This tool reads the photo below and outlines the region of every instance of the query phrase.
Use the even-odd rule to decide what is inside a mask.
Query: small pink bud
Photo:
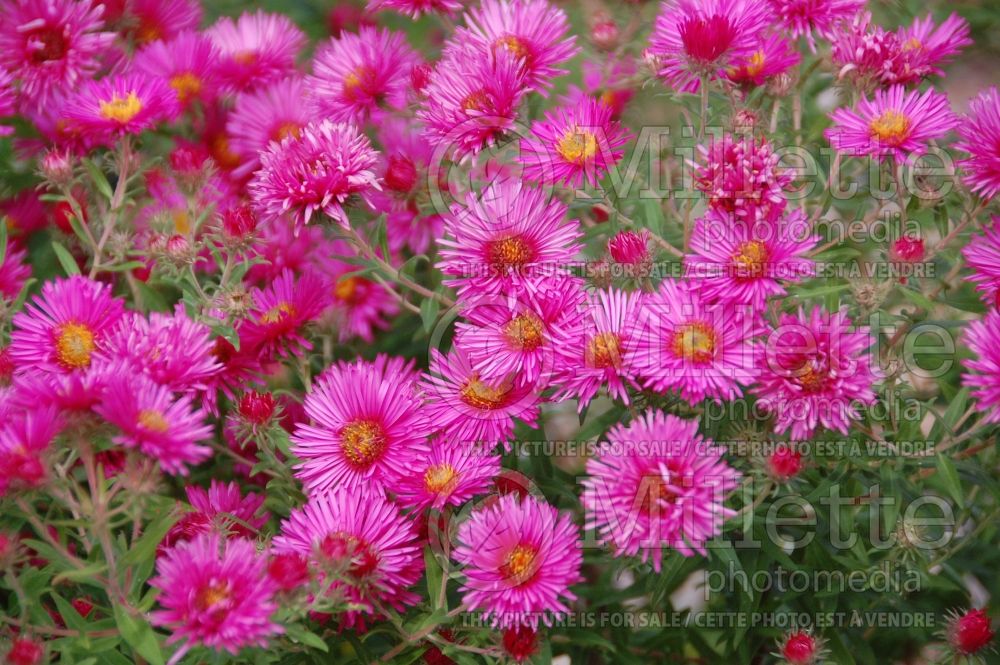
[[[812,665],[817,662],[820,646],[816,638],[806,631],[798,631],[787,636],[782,646],[781,655],[790,665]]]
[[[802,457],[801,453],[787,446],[780,446],[771,454],[767,461],[767,469],[770,476],[776,480],[782,482],[786,482],[799,474],[802,468]]]
[[[984,609],[971,609],[964,614],[953,618],[948,629],[948,638],[951,645],[959,654],[969,655],[979,652],[993,639],[995,633],[992,629],[991,620]]]

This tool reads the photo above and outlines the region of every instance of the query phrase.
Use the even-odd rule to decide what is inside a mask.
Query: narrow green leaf
[[[137,653],[148,661],[150,665],[165,665],[165,659],[161,650],[158,638],[148,622],[140,618],[134,617],[126,613],[119,605],[115,604],[113,609],[115,620],[123,638]]]
[[[7,225],[6,218],[0,216],[0,265],[4,265],[7,249]]]
[[[958,473],[953,461],[942,453],[937,456],[937,461],[936,466],[946,489],[951,497],[956,501],[960,508],[964,508],[964,498]]]
[[[436,298],[427,298],[422,301],[420,308],[421,317],[424,331],[429,333],[433,328],[436,321],[440,305]]]
[[[58,241],[52,241],[52,247],[58,260],[65,273],[69,276],[80,274],[79,267],[75,260],[66,248],[61,245]]]
[[[325,653],[329,653],[329,647],[321,637],[297,624],[289,624],[285,626],[287,636],[293,641],[322,651]]]
[[[178,515],[173,510],[169,510],[162,516],[148,527],[142,536],[131,548],[122,559],[122,563],[127,566],[131,566],[154,556],[157,547],[165,535],[178,519]]]
[[[113,197],[113,192],[105,175],[92,160],[83,160],[83,163],[93,184],[100,194],[110,201]]]

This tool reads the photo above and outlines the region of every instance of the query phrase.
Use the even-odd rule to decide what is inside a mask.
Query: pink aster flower
[[[254,289],[251,294],[253,301],[248,318],[241,321],[238,328],[241,344],[252,350],[260,357],[266,359],[296,355],[312,347],[303,335],[305,326],[316,319],[327,305],[328,296],[322,281],[313,272],[305,272],[298,279],[287,269],[265,288]]]
[[[391,10],[415,19],[419,18],[422,14],[439,13],[447,16],[451,16],[461,9],[463,5],[461,0],[368,0],[367,7],[370,12],[375,12],[383,10]]]
[[[568,107],[558,107],[547,112],[544,120],[533,124],[530,136],[521,141],[521,160],[524,166],[524,178],[546,183],[561,183],[579,188],[584,181],[595,187],[603,176],[620,161],[624,153],[622,149],[632,135],[617,122],[611,119],[613,109],[597,100],[589,99],[581,104]]]
[[[359,361],[352,364],[341,363],[331,366],[317,381],[305,401],[305,409],[313,424],[300,424],[292,437],[293,452],[303,462],[295,467],[296,474],[311,495],[316,495],[338,487],[355,488],[359,486],[389,487],[412,470],[414,462],[427,454],[426,440],[430,432],[412,374],[402,368]]]
[[[218,55],[213,43],[204,35],[186,30],[169,41],[156,41],[141,49],[137,54],[133,62],[136,69],[152,77],[161,79],[172,88],[180,105],[185,107],[197,99],[203,102],[211,101],[216,96],[218,84],[215,72],[215,65]]]
[[[257,553],[256,543],[245,539],[223,539],[216,533],[208,533],[168,550],[157,561],[157,576],[149,583],[160,591],[157,603],[163,608],[151,614],[152,624],[170,629],[168,643],[185,642],[170,660],[171,664],[179,662],[192,647],[201,645],[235,655],[245,646],[265,647],[270,636],[283,632],[282,628],[270,619],[278,608],[274,598],[278,588],[267,574],[267,557]]]
[[[698,148],[701,157],[693,164],[695,188],[707,195],[709,207],[735,213],[738,218],[751,222],[761,218],[770,218],[786,208],[785,190],[791,185],[793,178],[792,172],[779,166],[780,156],[762,135],[758,140],[751,134],[732,135],[728,134],[711,138],[707,146],[701,144]]]
[[[99,69],[101,56],[107,51],[114,39],[114,33],[102,31],[102,8],[87,0],[11,0],[0,5],[0,68],[8,69],[20,83],[21,91],[28,99],[43,102],[52,95],[68,93]]]
[[[793,43],[780,34],[759,37],[755,50],[748,54],[734,57],[731,64],[726,71],[727,78],[734,83],[745,86],[759,86],[797,66],[802,58]]]
[[[556,508],[531,495],[520,498],[515,494],[506,494],[491,506],[474,511],[460,527],[454,557],[462,566],[465,581],[462,587],[463,601],[471,610],[481,610],[483,618],[502,628],[524,625],[537,629],[540,617],[546,625],[569,611],[567,603],[576,599],[569,587],[581,581],[582,552],[577,529],[568,513],[560,515]]]
[[[477,448],[440,439],[431,446],[430,454],[417,460],[415,468],[396,483],[393,488],[401,505],[420,511],[430,508],[440,511],[447,505],[459,506],[479,495],[488,493],[492,489],[494,479],[501,471],[500,456]]]
[[[0,262],[0,301],[4,298],[14,301],[20,293],[25,282],[31,275],[31,267],[25,261],[27,255],[26,250],[12,239],[8,239],[3,258]],[[6,223],[4,219],[0,223]]]
[[[883,376],[875,360],[869,357],[867,350],[872,342],[867,328],[863,327],[853,330],[845,308],[831,314],[816,306],[810,313],[784,314],[776,328],[757,350],[758,384],[754,390],[760,405],[775,415],[775,431],[779,434],[790,429],[793,440],[806,440],[819,426],[847,434],[851,421],[859,419],[857,404],[871,405],[878,399],[872,385]]]
[[[969,104],[969,113],[958,125],[956,130],[960,138],[955,147],[969,154],[968,158],[959,162],[963,172],[963,182],[984,200],[991,200],[1000,190],[1000,94],[995,86],[980,92]]]
[[[965,342],[976,357],[965,361],[966,372],[963,377],[963,383],[972,389],[972,397],[977,401],[980,413],[984,414],[984,422],[993,423],[1000,421],[1000,386],[995,379],[1000,373],[1000,312],[994,309],[989,311],[982,319],[970,322],[965,333]]]
[[[272,142],[280,142],[287,137],[299,137],[306,126],[317,117],[303,101],[306,95],[307,88],[300,77],[290,77],[237,96],[235,104],[227,119],[226,130],[229,139],[229,148],[240,158],[240,165],[232,172],[237,179],[248,176],[260,167],[259,153],[267,149]]]
[[[108,368],[108,379],[102,402],[93,409],[109,422],[119,428],[120,433],[113,438],[114,442],[127,448],[135,448],[158,461],[165,472],[176,475],[188,475],[188,465],[199,464],[210,456],[212,449],[199,444],[212,436],[212,427],[206,423],[205,413],[194,407],[189,396],[174,397],[169,388],[154,383],[143,375],[133,375],[126,365]]]
[[[349,257],[355,254],[344,241],[335,241],[331,246],[330,253],[317,257],[317,268],[327,279],[331,287],[329,304],[323,319],[337,330],[341,342],[347,342],[353,338],[359,338],[369,343],[373,341],[375,332],[389,328],[391,319],[399,313],[399,305],[395,297],[380,284],[357,273],[359,266],[341,260],[336,257]]]
[[[756,222],[735,219],[730,213],[712,210],[696,222],[690,245],[691,252],[684,261],[687,276],[697,281],[702,294],[708,299],[736,305],[749,305],[756,310],[762,310],[768,298],[787,294],[782,282],[797,282],[815,273],[815,265],[809,254],[819,241],[803,211],[797,209],[771,221],[760,220]]]
[[[219,51],[218,73],[222,82],[234,91],[245,91],[258,86],[263,86],[295,74],[295,60],[306,42],[305,34],[286,16],[279,14],[269,14],[259,10],[254,13],[243,13],[235,21],[228,17],[221,18],[206,32]]]
[[[504,48],[494,53],[480,53],[469,46],[447,54],[436,66],[423,92],[424,100],[417,114],[426,127],[426,136],[439,150],[453,152],[457,160],[479,153],[483,148],[494,145],[514,124],[520,104],[527,91],[525,84],[524,69],[520,61]]]
[[[47,479],[48,473],[43,457],[53,440],[66,424],[53,407],[36,405],[32,408],[19,409],[4,413],[5,406],[0,403],[0,416],[3,416],[0,426],[0,497],[12,489],[31,488],[39,486]],[[3,402],[3,392],[0,392],[0,402]]]
[[[134,35],[137,42],[143,46],[158,40],[168,41],[173,39],[185,31],[196,31],[202,20],[202,8],[199,0],[173,0],[166,2],[159,0],[130,0],[127,11],[131,20],[135,22]]]
[[[965,46],[973,43],[969,35],[969,25],[964,19],[953,13],[940,26],[936,27],[930,14],[922,19],[917,17],[911,26],[899,28],[896,33],[899,50],[893,62],[891,83],[915,84],[932,74],[940,75],[944,74],[938,66],[945,63]]]
[[[496,182],[480,192],[469,192],[463,205],[456,203],[445,217],[446,237],[439,241],[441,259],[439,266],[447,278],[444,283],[457,289],[461,297],[532,290],[541,277],[567,273],[565,266],[573,260],[581,248],[582,233],[576,220],[564,221],[568,207],[556,198],[549,199],[545,190],[532,188],[518,181],[505,180]]]
[[[311,123],[301,130],[299,135],[288,135],[279,143],[272,143],[268,149],[260,154],[261,167],[248,186],[250,195],[259,213],[271,220],[287,218],[296,226],[308,224],[315,212],[320,212],[348,227],[348,218],[344,206],[350,196],[358,196],[371,206],[372,191],[380,188],[373,170],[379,154],[371,147],[370,140],[353,125],[322,120]]]
[[[109,286],[80,276],[74,276],[67,279],[58,279],[44,283],[40,295],[36,296],[14,318],[10,349],[11,356],[17,366],[52,372],[70,372],[84,370],[90,367],[93,354],[103,340],[115,327],[123,315],[123,300],[112,297]]]
[[[660,12],[655,22],[650,44],[651,53],[659,60],[659,75],[678,92],[698,92],[702,78],[717,76],[720,71],[734,64],[735,58],[752,55],[762,31],[771,24],[772,16],[766,3],[747,0],[671,0],[662,3]]]
[[[178,114],[180,109],[176,92],[164,80],[142,73],[135,72],[123,75],[113,75],[98,81],[87,81],[67,101],[64,113],[65,118],[74,124],[85,137],[96,143],[109,143],[124,134],[137,134],[162,122],[174,119]]]
[[[640,316],[641,333],[636,348],[635,367],[647,388],[660,392],[675,391],[684,399],[692,403],[708,398],[718,401],[734,399],[742,395],[741,385],[750,385],[756,376],[754,340],[762,331],[756,314],[730,305],[712,304],[689,283],[665,278],[657,291],[644,299]]]
[[[610,430],[597,455],[588,460],[582,500],[587,513],[587,528],[597,530],[602,541],[613,548],[615,556],[640,556],[644,563],[651,559],[654,571],[660,572],[663,549],[675,549],[686,557],[697,553],[706,556],[705,543],[720,534],[725,520],[736,513],[723,505],[727,496],[736,486],[740,475],[722,459],[723,450],[698,434],[697,420],[686,420],[658,411],[648,411],[626,426],[620,423]]]
[[[893,60],[901,52],[897,35],[877,25],[872,24],[871,12],[860,12],[849,21],[844,21],[836,25],[830,34],[832,63],[839,66],[838,80],[849,77],[858,83],[859,88],[866,89],[874,85],[881,85],[892,82]]]
[[[614,119],[620,118],[626,106],[635,94],[635,88],[629,80],[636,74],[637,69],[634,58],[628,57],[618,57],[611,55],[607,65],[588,60],[584,61],[582,65],[583,86],[579,87],[571,84],[567,88],[567,94],[560,100],[564,105],[572,107],[582,104],[589,98],[594,98],[610,108]]]
[[[363,122],[379,109],[388,106],[399,110],[407,105],[407,92],[410,85],[410,71],[422,60],[408,43],[403,33],[364,26],[358,34],[344,33],[337,39],[332,39],[320,48],[313,60],[313,73],[306,81],[317,116],[339,121]]]
[[[903,86],[895,85],[887,90],[876,90],[873,99],[862,98],[856,109],[840,108],[829,115],[836,125],[825,130],[825,135],[835,149],[857,156],[870,155],[882,159],[889,154],[900,162],[912,155],[922,154],[930,140],[942,137],[959,124],[959,119],[951,110],[947,96],[932,89],[923,92],[915,91],[907,93]]]
[[[419,595],[408,590],[420,579],[424,568],[421,546],[412,523],[400,513],[400,509],[381,494],[360,486],[353,489],[339,488],[318,496],[313,496],[305,506],[292,512],[288,519],[282,522],[280,534],[273,539],[272,546],[275,554],[296,554],[308,558],[311,564],[329,578],[330,591],[345,595],[348,601],[365,609],[347,612],[346,624],[357,624],[362,614],[375,615],[374,601],[388,604],[400,611],[419,601]]]
[[[785,30],[789,31],[792,37],[806,36],[812,52],[816,51],[815,35],[830,38],[833,27],[842,21],[852,19],[865,5],[865,0],[768,0],[771,9]]]
[[[13,196],[0,201],[0,213],[5,219],[9,235],[14,236],[25,236],[42,229],[49,225],[49,213],[44,202],[40,198],[39,192],[33,189],[25,189]]]
[[[0,118],[6,118],[15,115],[16,111],[15,107],[16,95],[13,76],[7,71],[0,68]],[[0,137],[9,135],[13,133],[14,129],[6,125],[0,125]]]
[[[516,58],[524,67],[525,85],[544,95],[551,86],[551,80],[567,72],[557,67],[573,57],[578,51],[565,12],[546,0],[485,0],[478,6],[467,11],[465,18],[467,28],[459,30],[455,37],[458,41],[472,45],[484,53],[505,50]]]
[[[615,290],[601,290],[591,295],[585,310],[586,314],[581,326],[568,330],[556,340],[555,348],[558,354],[556,382],[559,386],[555,400],[574,396],[578,401],[578,410],[582,411],[594,397],[599,389],[606,386],[609,395],[629,405],[628,386],[638,389],[635,366],[635,351],[639,336],[638,323],[641,293]]]
[[[972,271],[972,275],[968,279],[975,284],[977,289],[987,304],[995,304],[1000,301],[1000,216],[993,216],[990,224],[984,227],[981,235],[974,236],[962,250],[967,264]]]
[[[213,478],[208,489],[197,486],[189,486],[184,489],[193,510],[186,513],[168,532],[161,544],[162,550],[190,540],[200,534],[214,531],[223,536],[233,536],[255,540],[260,530],[264,527],[268,520],[267,512],[261,510],[264,504],[264,496],[250,492],[245,497],[235,482],[224,483]]]
[[[425,409],[428,420],[443,437],[453,442],[468,444],[481,443],[491,447],[501,443],[507,445],[514,429],[514,417],[534,426],[539,413],[538,405],[540,398],[532,384],[516,381],[512,376],[496,381],[486,381],[473,368],[464,350],[458,345],[446,356],[436,349],[431,349],[430,370],[424,381],[424,389],[427,402]]]

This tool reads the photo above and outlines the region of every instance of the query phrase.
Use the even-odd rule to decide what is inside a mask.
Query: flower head
[[[963,172],[963,182],[984,200],[991,200],[1000,190],[1000,93],[994,86],[980,92],[969,104],[969,115],[958,125],[956,130],[960,138],[955,147],[969,154],[968,158],[959,162]]]
[[[755,49],[748,54],[735,56],[726,71],[726,75],[729,80],[743,86],[760,86],[777,76],[798,65],[801,58],[793,43],[780,34],[773,34],[760,37]]]
[[[972,397],[977,400],[986,422],[1000,422],[1000,388],[995,379],[1000,367],[1000,311],[992,309],[982,319],[970,322],[965,333],[965,341],[976,357],[965,361],[965,367],[968,371],[963,378],[963,382],[972,388]]]
[[[109,143],[125,134],[137,134],[162,122],[175,118],[179,112],[178,97],[175,90],[162,79],[145,73],[135,72],[122,75],[113,75],[97,81],[87,81],[67,101],[64,116],[92,143]]]
[[[129,17],[136,25],[133,31],[136,41],[143,46],[159,40],[172,40],[184,31],[196,31],[202,19],[202,8],[199,0],[173,0],[169,3],[158,0],[131,0],[127,8]]]
[[[431,445],[430,454],[418,460],[414,469],[399,480],[394,489],[402,505],[420,510],[430,507],[440,511],[446,505],[459,506],[479,495],[488,493],[495,477],[499,474],[501,469],[499,456],[476,447],[441,439]]]
[[[197,100],[205,102],[214,99],[218,85],[214,65],[218,56],[215,46],[210,39],[202,34],[186,30],[169,41],[156,41],[143,48],[136,54],[134,65],[136,69],[150,76],[161,79],[172,88],[178,101],[182,106],[186,106]]]
[[[369,11],[392,10],[415,19],[423,14],[438,13],[450,16],[460,10],[463,5],[461,0],[368,0],[367,6]]]
[[[945,63],[965,46],[973,44],[969,34],[969,25],[964,19],[953,13],[941,25],[936,27],[930,14],[922,19],[917,17],[911,26],[899,28],[896,34],[899,51],[893,60],[891,72],[892,83],[916,84],[931,74],[939,75],[943,73],[937,65]]]
[[[252,304],[249,317],[240,322],[238,330],[242,344],[262,358],[267,359],[297,354],[312,347],[303,335],[305,326],[316,319],[327,305],[328,297],[321,280],[312,272],[304,272],[297,280],[291,271],[286,269],[266,288],[252,291]]]
[[[865,5],[865,0],[768,0],[771,9],[783,28],[789,31],[792,37],[805,36],[814,53],[816,49],[815,36],[829,37],[834,26],[840,22],[854,17]]]
[[[242,13],[235,21],[228,17],[221,18],[206,32],[219,51],[218,74],[222,82],[234,91],[244,91],[288,77],[295,73],[295,60],[306,41],[304,33],[286,16],[279,14],[269,14],[259,10],[254,13]]]
[[[985,223],[981,234],[977,234],[962,250],[967,264],[972,272],[968,279],[975,284],[976,288],[987,303],[994,304],[1000,302],[1000,216],[994,216],[989,224]]]
[[[752,135],[737,135],[725,134],[719,138],[712,137],[706,146],[699,146],[700,158],[694,164],[694,186],[706,195],[710,207],[733,213],[740,219],[753,220],[763,218],[767,219],[781,213],[788,204],[784,194],[792,183],[793,175],[791,171],[780,166],[780,156],[763,136],[756,140]]]
[[[984,609],[971,609],[962,614],[954,614],[950,619],[947,632],[948,641],[957,653],[963,655],[970,655],[982,651],[995,636],[995,632],[992,628],[992,621]]]

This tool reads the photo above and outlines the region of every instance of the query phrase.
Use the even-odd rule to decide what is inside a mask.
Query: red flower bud
[[[923,238],[908,236],[902,236],[893,242],[892,246],[889,253],[890,260],[900,262],[914,262],[921,261],[925,255],[925,244]]]
[[[268,575],[282,591],[290,591],[305,584],[310,577],[308,562],[305,557],[297,554],[279,554],[272,558],[268,567]]]
[[[508,628],[503,635],[503,646],[506,652],[517,662],[523,662],[533,655],[537,649],[538,643],[538,633],[526,625],[517,627]]]
[[[268,423],[274,415],[276,401],[271,393],[262,393],[255,391],[249,391],[242,396],[239,403],[239,413],[243,419],[252,425],[260,426]]]
[[[816,662],[820,649],[817,639],[809,633],[804,631],[799,631],[788,635],[783,643],[781,651],[781,656],[791,665],[811,665]]]
[[[393,191],[406,194],[411,191],[416,183],[418,174],[415,166],[409,158],[401,155],[394,155],[389,157],[388,164],[384,177],[384,181],[387,188]]]
[[[990,618],[983,609],[972,609],[964,614],[953,618],[948,629],[948,638],[950,643],[959,654],[966,655],[974,654],[984,648],[994,637],[995,633],[992,629]]]
[[[767,461],[767,470],[770,476],[778,481],[785,482],[798,475],[802,468],[802,457],[801,453],[787,446],[780,446],[774,450]]]
[[[42,661],[43,653],[43,646],[28,638],[17,638],[12,641],[11,647],[6,656],[7,662],[11,665],[36,665]]]

